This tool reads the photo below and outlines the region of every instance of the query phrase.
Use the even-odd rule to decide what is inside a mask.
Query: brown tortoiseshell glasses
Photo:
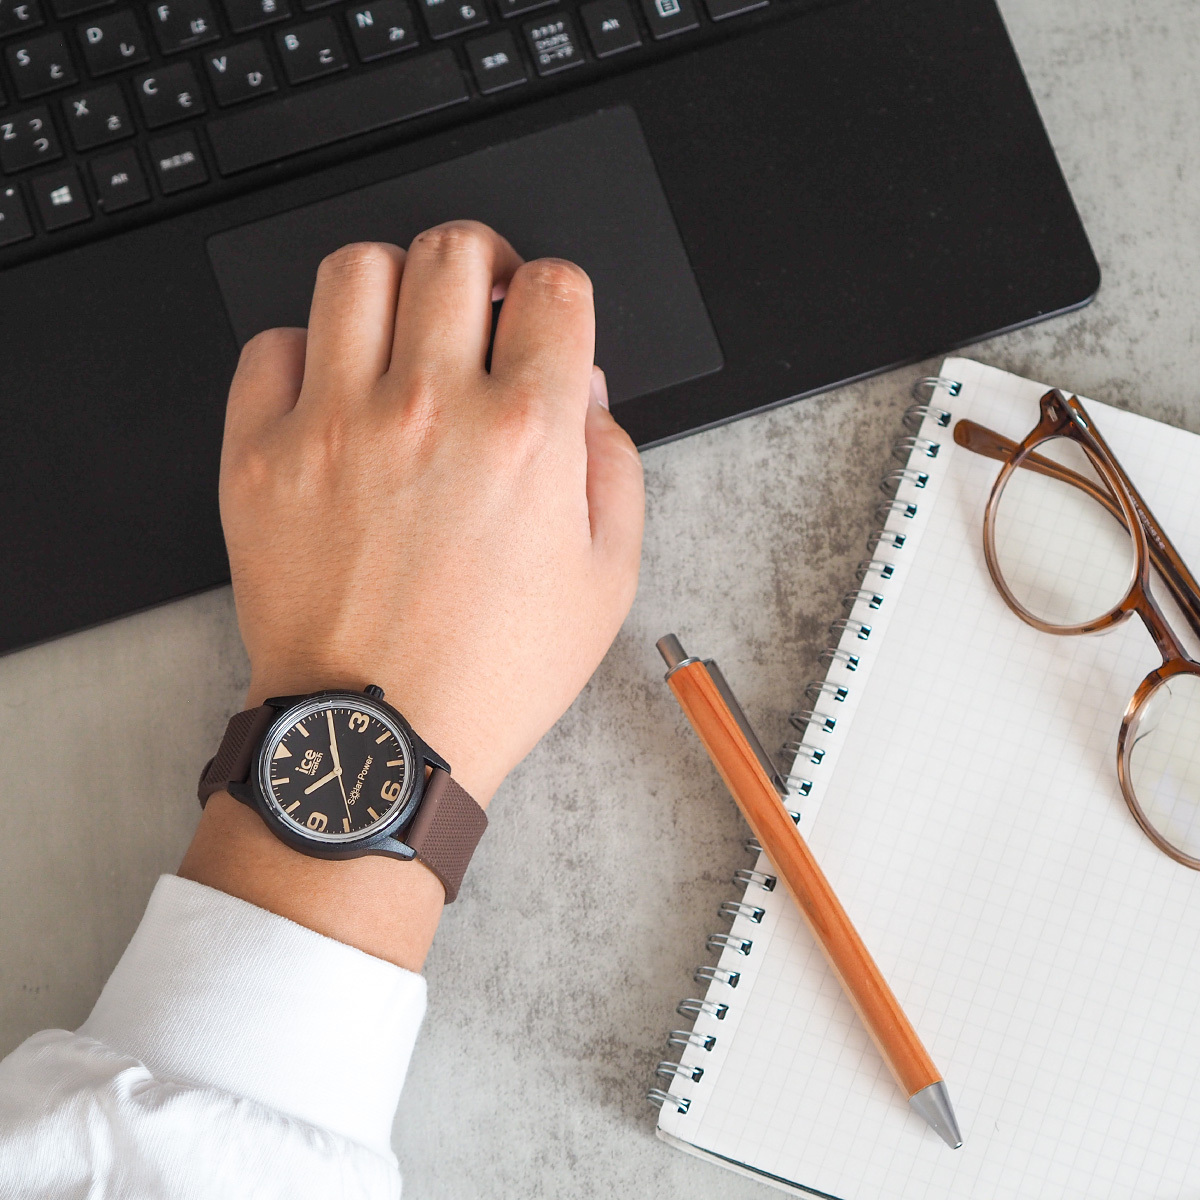
[[[1200,587],[1078,400],[1053,389],[1040,398],[1040,422],[1019,444],[966,419],[955,423],[956,443],[1003,464],[991,491],[984,517],[984,550],[989,573],[1007,604],[1021,619],[1040,631],[1064,635],[1108,632],[1136,612],[1154,641],[1163,661],[1142,680],[1127,705],[1117,740],[1117,772],[1126,804],[1147,836],[1173,860],[1200,870],[1200,664],[1189,655],[1149,588],[1151,566],[1160,574],[1183,620],[1200,639]]]

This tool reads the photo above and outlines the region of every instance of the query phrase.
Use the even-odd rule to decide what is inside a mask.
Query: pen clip
[[[705,668],[751,749],[775,789],[782,798],[788,798],[789,791],[786,779],[776,766],[749,722],[741,706],[716,662],[711,659],[700,659],[686,654],[676,635],[668,634],[655,643],[668,667],[667,679],[676,671],[694,664],[700,664]]]
[[[751,748],[778,793],[784,798],[788,795],[787,783],[755,732],[717,663],[712,659],[701,660]]]

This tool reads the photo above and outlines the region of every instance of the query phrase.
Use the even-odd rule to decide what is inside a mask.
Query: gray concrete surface
[[[447,915],[428,966],[431,1008],[394,1127],[410,1198],[620,1196],[766,1198],[765,1188],[674,1152],[653,1139],[653,1112],[641,1099],[674,1013],[740,855],[741,821],[663,688],[653,640],[670,629],[717,658],[770,743],[781,740],[869,530],[877,483],[914,371],[907,370],[646,453],[649,513],[642,584],[633,613],[608,657],[572,710],[505,785],[468,889]],[[196,819],[193,781],[247,680],[230,594],[226,589],[0,660],[0,1053],[41,1027],[79,1024],[134,927],[156,875],[175,867]],[[1200,7],[1191,0],[1002,0],[1003,10],[1105,274],[1100,296],[1088,310],[971,349],[975,357],[1200,431],[1200,232],[1200,86]]]

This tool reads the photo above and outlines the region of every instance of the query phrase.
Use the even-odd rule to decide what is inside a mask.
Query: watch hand
[[[341,776],[341,767],[334,767],[336,768],[306,788],[303,794],[307,795],[316,790],[333,778]]]
[[[326,711],[330,742],[330,750],[333,763],[339,774],[341,769],[339,750],[337,744],[334,724],[333,720],[332,711],[327,709]]]
[[[330,740],[330,747],[332,759],[334,763],[338,780],[347,814],[347,818],[352,824],[353,818],[350,809],[341,771],[340,757],[337,745],[334,724],[331,710],[326,710]]]

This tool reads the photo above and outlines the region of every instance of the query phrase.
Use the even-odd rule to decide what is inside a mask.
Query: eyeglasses
[[[984,548],[988,571],[1006,603],[1024,622],[1045,633],[1072,635],[1108,632],[1136,612],[1156,644],[1163,663],[1142,680],[1127,705],[1117,741],[1117,771],[1124,799],[1143,831],[1161,850],[1183,865],[1200,870],[1200,663],[1191,658],[1149,589],[1151,566],[1159,573],[1189,628],[1200,639],[1200,588],[1078,399],[1052,389],[1041,398],[1039,424],[1018,444],[969,420],[958,420],[953,433],[957,444],[1003,464],[991,491],[984,517]]]

